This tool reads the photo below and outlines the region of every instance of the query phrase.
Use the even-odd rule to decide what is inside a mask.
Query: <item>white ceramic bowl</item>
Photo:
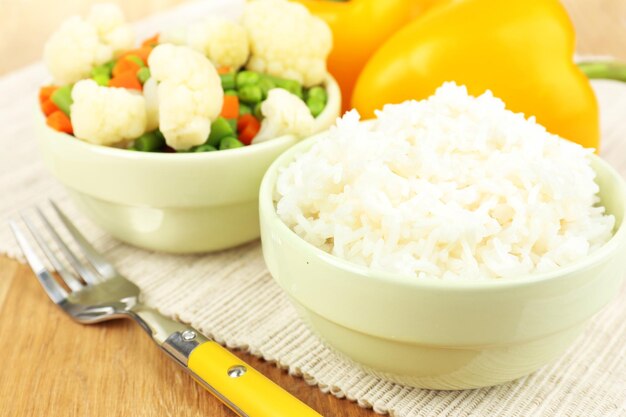
[[[45,164],[56,178],[64,185],[81,211],[109,233],[123,241],[148,249],[177,253],[192,253],[219,250],[235,246],[259,237],[258,208],[258,191],[263,174],[277,156],[299,141],[292,136],[284,136],[262,143],[240,148],[208,153],[190,153],[172,154],[137,152],[88,144],[68,135],[51,130],[39,117],[39,143]],[[329,76],[324,83],[328,93],[328,104],[316,120],[315,132],[329,128],[340,114],[341,94],[335,80]]]
[[[305,320],[327,343],[348,357],[387,378],[416,387],[438,389],[466,389],[499,384],[529,374],[558,356],[580,334],[588,319],[617,294],[626,268],[626,228],[623,221],[626,208],[626,186],[618,173],[598,157],[592,157],[602,203],[617,220],[616,232],[609,242],[589,256],[554,272],[513,279],[471,282],[425,281],[389,273],[374,272],[329,254],[304,241],[283,223],[276,213],[272,198],[278,171],[293,160],[295,155],[308,149],[316,140],[315,136],[297,145],[279,157],[266,173],[260,190],[260,212],[263,253],[268,268],[275,280],[289,295]]]

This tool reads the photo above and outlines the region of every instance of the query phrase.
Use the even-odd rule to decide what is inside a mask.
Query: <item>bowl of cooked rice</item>
[[[332,348],[377,374],[400,383],[422,388],[454,390],[496,385],[527,375],[560,355],[582,331],[588,319],[617,295],[626,265],[626,232],[623,221],[626,204],[626,186],[619,173],[590,150],[551,134],[531,118],[508,111],[504,103],[487,92],[478,98],[469,96],[465,88],[448,82],[427,100],[385,106],[374,120],[362,122],[354,111],[347,114],[328,131],[303,141],[279,157],[265,174],[260,191],[260,217],[263,252],[270,273],[287,294],[310,327]]]

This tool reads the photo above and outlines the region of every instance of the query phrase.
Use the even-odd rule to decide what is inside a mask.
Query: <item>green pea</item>
[[[138,70],[136,75],[139,81],[143,84],[151,77],[151,73],[149,68],[147,67],[143,67]]]
[[[237,91],[233,89],[228,89],[230,90],[225,90],[224,93],[226,95],[238,96],[238,92]]]
[[[211,125],[211,130],[208,138],[205,143],[213,146],[217,146],[224,137],[231,136],[235,135],[236,130],[232,128],[230,123],[226,119],[222,117],[218,117]]]
[[[319,100],[320,99],[309,98],[306,102],[307,105],[311,113],[314,117],[316,117],[323,111],[325,107],[325,103],[324,102]]]
[[[226,119],[229,124],[231,128],[233,133],[236,132],[237,132],[237,119]]]
[[[111,60],[104,64],[103,65],[107,67],[110,75],[111,73],[112,75],[112,71],[115,66],[117,62],[116,60]]]
[[[268,94],[271,89],[276,88],[276,84],[271,79],[263,77],[260,81],[259,80],[258,86],[261,90],[263,99],[267,98]]]
[[[302,86],[299,82],[294,80],[281,78],[268,75],[264,75],[263,77],[273,82],[276,87],[285,89],[286,90],[302,99],[303,97],[303,90]]]
[[[306,95],[307,101],[310,99],[314,99],[319,101],[323,103],[327,103],[327,93],[325,89],[323,87],[319,86],[314,86],[316,87],[313,87],[308,90]]]
[[[101,86],[105,86],[105,87],[109,85],[110,77],[106,74],[97,74],[93,76],[92,75],[93,80],[99,85]]]
[[[236,85],[240,88],[244,86],[257,84],[261,78],[261,74],[251,71],[240,71],[236,76]]]
[[[108,86],[112,73],[112,65],[109,65],[114,62],[110,62],[105,64],[92,68],[91,73],[91,77],[98,85],[103,86]]]
[[[239,108],[239,115],[249,114],[252,112],[252,108],[249,106],[243,103],[240,103]]]
[[[277,85],[280,87],[286,90],[302,99],[303,97],[303,92],[302,85],[296,81],[292,80],[284,80],[281,84],[283,85]]]
[[[262,104],[263,103],[258,103],[254,106],[252,114],[253,114],[257,119],[262,120],[264,116],[263,116],[261,108]]]
[[[247,103],[253,104],[257,103],[261,101],[263,97],[262,91],[260,87],[255,85],[245,85],[239,89],[239,93],[238,95],[240,100]]]
[[[123,59],[126,59],[135,63],[141,67],[145,67],[145,64],[142,59],[135,55],[130,54],[132,55],[128,55]]]
[[[103,75],[110,77],[112,72],[112,68],[108,63],[92,68],[91,73],[91,77],[95,79],[96,76]]]
[[[208,152],[217,151],[216,147],[213,146],[205,143],[205,144],[195,147],[194,151],[192,151],[198,153],[201,152]]]
[[[224,74],[220,74],[221,82],[221,83],[223,90],[232,90],[236,88],[236,74],[232,72]]]
[[[159,150],[165,146],[165,141],[162,135],[158,134],[157,131],[153,131],[145,133],[141,136],[135,140],[133,148],[139,151],[148,152],[153,152]]]
[[[71,94],[73,85],[66,85],[59,88],[51,95],[51,99],[55,105],[67,115],[70,116],[70,111],[71,105],[73,101]]]
[[[244,144],[234,137],[229,136],[224,138],[220,141],[219,148],[221,150],[232,149],[242,147],[244,146]]]

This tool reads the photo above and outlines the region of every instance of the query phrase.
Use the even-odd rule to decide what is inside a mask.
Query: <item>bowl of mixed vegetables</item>
[[[310,14],[303,6],[283,0],[248,2],[239,21],[213,15],[161,32],[137,45],[132,29],[117,6],[110,4],[95,5],[87,17],[73,17],[64,22],[45,45],[44,60],[54,81],[40,88],[39,100],[41,110],[39,142],[45,164],[64,185],[80,209],[96,223],[121,240],[144,248],[179,253],[204,252],[229,248],[258,238],[258,192],[263,174],[276,157],[303,138],[328,128],[340,114],[341,95],[335,80],[328,74],[325,63],[332,45],[332,36],[326,24]]]

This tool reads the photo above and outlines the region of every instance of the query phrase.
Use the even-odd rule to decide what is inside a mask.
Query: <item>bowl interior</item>
[[[283,152],[298,142],[295,137],[288,135],[250,146],[216,152],[171,154],[138,152],[89,144],[48,128],[40,116],[38,122],[40,148],[47,166],[62,183],[73,190],[108,202],[136,206],[165,207],[169,208],[226,205],[256,200],[262,176],[273,161]],[[316,118],[314,131],[318,132],[330,126],[339,115],[341,103],[341,93],[335,80],[329,76],[325,82],[328,93],[328,103],[323,112]]]

